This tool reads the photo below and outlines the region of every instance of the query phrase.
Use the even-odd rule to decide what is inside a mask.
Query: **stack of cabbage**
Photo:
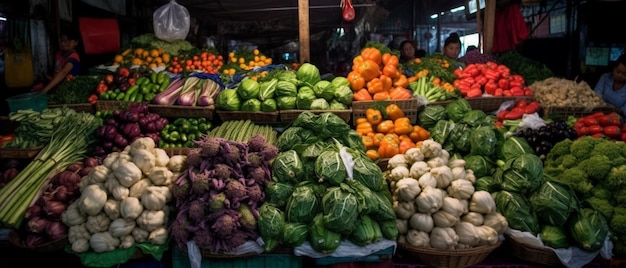
[[[397,231],[390,193],[380,168],[364,154],[364,146],[358,133],[337,116],[327,112],[316,115],[311,112],[303,112],[294,120],[292,125],[283,132],[276,142],[281,152],[277,155],[272,164],[272,180],[265,189],[266,199],[259,212],[258,228],[266,251],[270,251],[280,244],[290,247],[296,247],[308,241],[316,251],[324,253],[334,252],[344,239],[360,246],[376,242],[384,238],[395,240],[397,236]]]
[[[241,81],[236,88],[222,90],[219,94],[216,101],[218,109],[230,111],[274,112],[278,110],[290,110],[294,109],[305,110],[346,110],[353,100],[353,94],[346,77],[338,77],[330,81],[322,80],[318,68],[311,64],[305,63],[297,71],[280,69],[276,69],[269,75],[258,80],[247,78]]]
[[[498,240],[498,235],[503,233],[508,227],[507,219],[501,214],[496,211],[496,205],[490,193],[486,191],[475,191],[474,185],[475,177],[473,171],[465,168],[465,160],[458,158],[450,159],[449,153],[438,143],[431,139],[423,141],[421,147],[409,149],[405,154],[399,154],[389,159],[388,164],[390,171],[386,176],[390,183],[394,201],[393,205],[397,218],[397,227],[400,234],[397,242],[417,247],[430,247],[438,249],[456,249],[495,244]]]

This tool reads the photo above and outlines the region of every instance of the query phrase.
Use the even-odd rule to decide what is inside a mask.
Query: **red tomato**
[[[592,117],[586,117],[582,118],[582,121],[585,125],[589,127],[590,126],[599,125],[599,124],[598,120]]]
[[[579,137],[587,135],[589,135],[589,131],[588,127],[584,126],[583,127],[576,129],[575,129]]]
[[[603,128],[603,133],[608,136],[612,138],[620,138],[621,134],[621,129],[617,126],[611,125]]]
[[[591,125],[593,126],[588,126],[588,129],[590,134],[603,133],[604,131],[603,127],[599,125]]]

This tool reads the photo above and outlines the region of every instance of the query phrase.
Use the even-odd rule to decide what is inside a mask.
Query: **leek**
[[[37,197],[41,189],[56,171],[65,169],[69,164],[82,159],[87,152],[90,145],[94,142],[93,133],[98,127],[102,125],[102,120],[89,113],[80,112],[66,115],[54,130],[49,144],[42,148],[33,161],[26,166],[17,176],[2,188],[0,190],[0,223],[5,226],[12,228],[18,228],[21,223],[24,214],[27,209]]]

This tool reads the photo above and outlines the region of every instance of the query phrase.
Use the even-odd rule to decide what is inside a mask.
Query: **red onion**
[[[61,185],[57,187],[53,193],[53,200],[58,201],[64,203],[68,203],[69,200],[72,195],[72,194],[65,185]]]
[[[48,219],[37,216],[32,218],[28,221],[27,226],[28,230],[32,233],[43,233],[50,222]]]
[[[43,213],[41,206],[34,204],[27,209],[24,216],[25,218],[25,219],[29,220],[32,218],[37,216],[41,216]]]
[[[66,208],[66,206],[63,202],[48,200],[44,206],[44,210],[47,214],[49,216],[56,218],[60,217],[63,212]]]
[[[7,183],[9,182],[18,175],[19,171],[18,169],[14,168],[9,168],[2,173],[2,181],[3,183]]]
[[[35,234],[28,234],[24,242],[25,246],[28,247],[35,247],[44,244],[46,241],[43,236]]]
[[[93,168],[94,167],[85,167],[81,169],[78,173],[78,174],[81,178],[88,175]]]
[[[75,162],[66,167],[66,171],[74,172],[78,172],[84,166],[82,162]]]
[[[98,158],[92,157],[87,157],[83,162],[85,167],[94,167],[100,164],[100,160],[99,162]]]
[[[55,241],[59,239],[63,238],[67,235],[68,231],[68,227],[66,225],[59,221],[53,221],[49,223],[45,229],[46,233],[50,239],[50,240]]]
[[[69,171],[64,171],[60,173],[59,174],[57,184],[60,185],[68,187],[69,189],[73,189],[80,183],[82,175]],[[81,168],[78,173],[84,169],[85,168]]]

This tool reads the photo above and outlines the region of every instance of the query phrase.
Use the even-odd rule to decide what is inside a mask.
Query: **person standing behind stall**
[[[461,50],[461,43],[459,35],[456,33],[452,33],[445,39],[444,44],[444,46],[442,52],[448,58],[453,60],[457,60]]]
[[[616,61],[612,71],[602,74],[594,89],[595,92],[600,95],[605,102],[618,108],[623,118],[626,114],[626,54],[622,54]]]
[[[79,43],[79,36],[78,32],[71,29],[66,29],[61,35],[59,42],[60,42],[60,50],[55,55],[55,62],[53,75],[48,83],[41,91],[45,93],[50,91],[68,77],[68,75],[75,76],[79,74],[80,66],[80,57],[76,49]]]
[[[408,40],[405,40],[401,42],[400,46],[400,50],[401,54],[400,57],[399,62],[403,64],[404,63],[410,62],[415,60],[416,49],[412,41]]]

